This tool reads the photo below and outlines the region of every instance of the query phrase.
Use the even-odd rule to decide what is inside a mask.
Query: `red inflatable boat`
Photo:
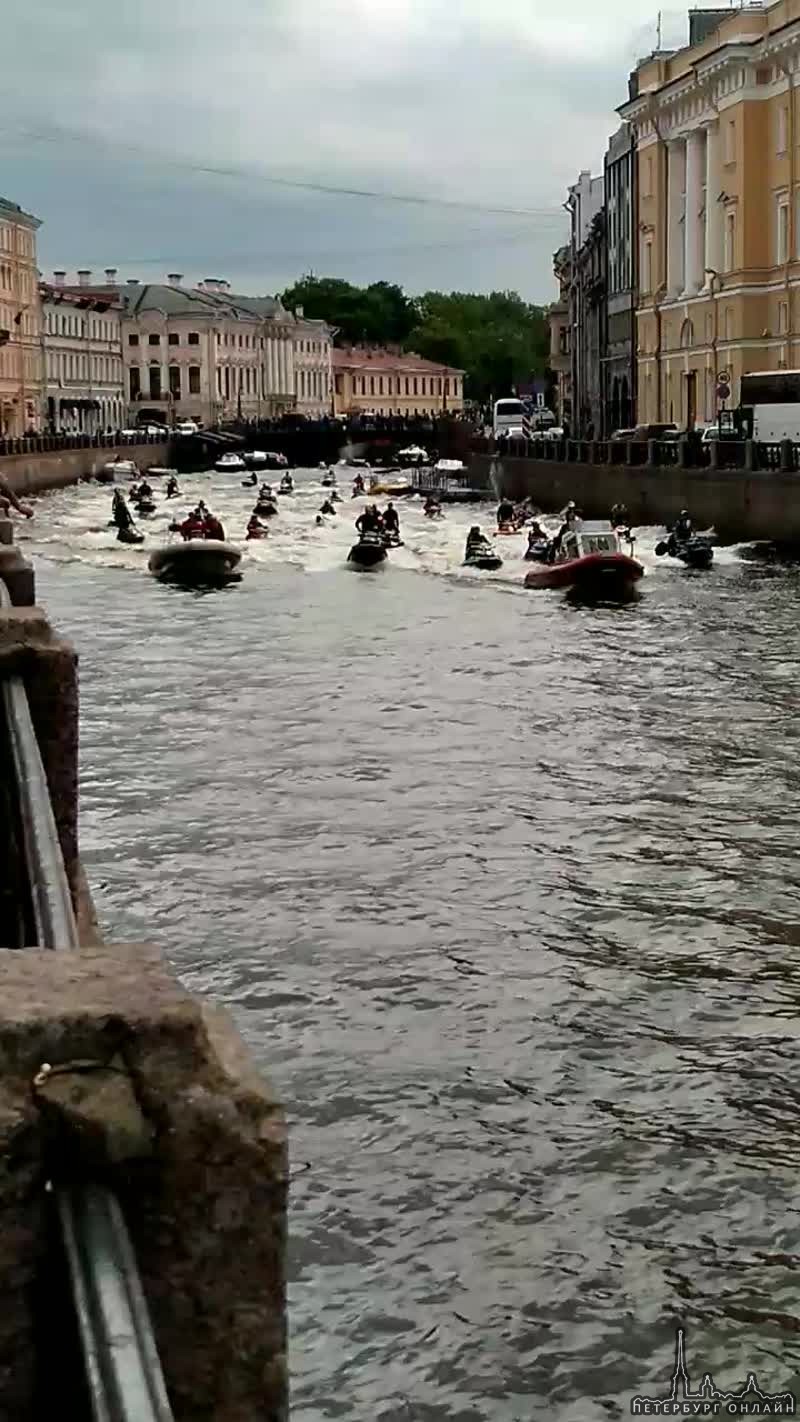
[[[643,565],[625,549],[620,533],[606,522],[580,522],[563,537],[561,548],[553,562],[537,564],[525,577],[525,586],[531,589],[538,588],[572,590],[594,596],[624,596],[643,577]],[[632,549],[632,539],[627,546]]]

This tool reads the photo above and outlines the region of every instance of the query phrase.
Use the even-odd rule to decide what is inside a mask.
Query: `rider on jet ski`
[[[491,548],[487,538],[483,535],[479,526],[475,525],[470,528],[466,541],[465,554],[465,558],[468,559],[472,556]]]

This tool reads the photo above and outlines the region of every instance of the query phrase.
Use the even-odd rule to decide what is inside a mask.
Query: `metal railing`
[[[713,442],[688,439],[608,440],[553,439],[546,437],[538,439],[515,438],[497,442],[489,438],[472,442],[472,452],[511,458],[524,458],[554,462],[658,468],[679,468],[699,470],[736,469],[752,472],[769,472],[794,473],[800,471],[800,445],[787,440],[779,442],[760,442],[747,440],[725,439]]]
[[[95,1422],[174,1422],[149,1314],[125,1220],[114,1194],[105,1187],[90,1182],[64,1187],[56,1181],[50,1186],[55,1199],[82,1348],[86,1382]],[[36,941],[41,948],[77,950],[79,937],[46,777],[22,678],[10,675],[1,685],[11,764],[15,780]],[[10,606],[8,590],[0,579],[0,609]]]
[[[124,433],[120,430],[112,432],[76,434],[58,434],[44,433],[15,438],[0,438],[0,457],[51,452],[65,452],[93,448],[116,448],[124,445],[137,444],[146,445],[163,443],[169,432],[150,435],[144,432]]]

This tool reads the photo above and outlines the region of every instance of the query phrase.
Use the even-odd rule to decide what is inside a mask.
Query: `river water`
[[[189,988],[228,1004],[288,1110],[292,1151],[291,1344],[294,1419],[591,1422],[628,1415],[633,1394],[668,1397],[677,1322],[685,1324],[693,1385],[710,1369],[719,1387],[740,1387],[751,1368],[766,1393],[793,1385],[800,1361],[798,1135],[800,947],[797,681],[799,584],[793,569],[758,567],[723,549],[711,573],[693,574],[651,556],[656,530],[640,535],[647,573],[639,600],[623,607],[578,608],[558,594],[523,592],[522,538],[506,542],[499,576],[465,574],[459,566],[469,509],[433,526],[404,506],[405,547],[374,575],[344,568],[353,504],[333,527],[311,529],[323,492],[310,474],[263,545],[251,548],[242,585],[207,595],[161,587],[146,574],[146,550],[121,550],[106,528],[110,492],[87,486],[42,498],[23,537],[36,561],[40,599],[82,654],[82,851],[107,936],[160,944]],[[186,494],[204,497],[240,537],[251,499],[234,475],[188,480]]]

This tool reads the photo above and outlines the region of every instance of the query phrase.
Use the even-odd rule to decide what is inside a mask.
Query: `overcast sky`
[[[39,247],[41,269],[118,266],[122,275],[154,280],[175,269],[190,279],[224,275],[243,291],[276,291],[310,269],[360,282],[386,278],[410,290],[515,288],[532,301],[551,299],[551,253],[565,236],[565,189],[583,166],[597,170],[635,59],[655,47],[656,16],[635,0],[386,0],[46,0],[28,0],[3,15],[3,86],[0,92],[0,192],[43,218]],[[321,193],[267,181],[276,179],[418,197],[415,203]],[[664,43],[684,41],[685,12],[663,12]]]

